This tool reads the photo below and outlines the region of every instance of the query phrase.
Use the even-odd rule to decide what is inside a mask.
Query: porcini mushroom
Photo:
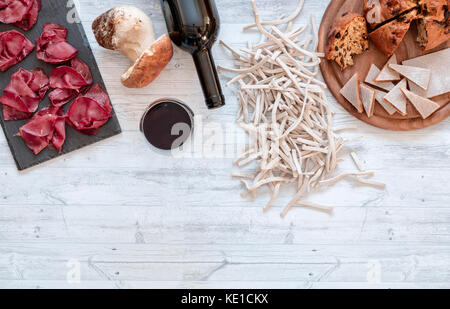
[[[122,81],[123,85],[129,88],[141,88],[146,86],[155,80],[170,61],[173,56],[173,47],[170,38],[165,34],[157,40],[151,19],[141,10],[132,6],[119,6],[109,10],[94,20],[92,27],[94,34],[99,45],[107,49],[117,51],[129,59],[133,64],[122,77]]]

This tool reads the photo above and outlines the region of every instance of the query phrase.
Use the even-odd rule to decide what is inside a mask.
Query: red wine
[[[223,95],[215,64],[211,53],[211,49],[217,38],[220,26],[219,15],[214,0],[161,0],[162,6],[170,37],[175,44],[183,49],[193,55],[194,60],[200,80],[205,97],[207,106],[211,109],[221,107],[225,104],[225,99]]]
[[[190,137],[193,126],[193,112],[185,105],[180,102],[173,100],[162,100],[152,104],[145,113],[141,121],[140,129],[144,134],[147,140],[155,147],[159,149],[166,150],[175,149],[182,146],[187,140]]]

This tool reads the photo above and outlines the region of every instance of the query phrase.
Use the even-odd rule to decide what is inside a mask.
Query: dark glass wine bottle
[[[173,42],[184,50],[192,54],[204,93],[207,106],[211,109],[220,107],[225,105],[225,99],[223,95],[215,64],[211,53],[211,49],[217,38],[220,26],[219,15],[214,0],[161,0],[162,7],[170,36]]]

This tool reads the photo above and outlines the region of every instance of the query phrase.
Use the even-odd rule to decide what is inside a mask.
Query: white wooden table
[[[190,55],[177,50],[172,61],[156,82],[144,89],[132,90],[122,87],[119,78],[130,64],[121,55],[98,48],[89,26],[96,16],[115,5],[132,3],[152,15],[158,35],[166,31],[158,0],[97,1],[79,0],[81,16],[124,131],[122,135],[21,173],[17,171],[4,136],[0,133],[0,288],[318,288],[381,287],[387,288],[450,287],[450,118],[429,129],[406,133],[388,132],[368,126],[350,116],[330,97],[336,112],[336,124],[358,124],[358,132],[345,133],[347,137],[365,137],[347,146],[349,150],[356,150],[366,166],[377,173],[377,179],[389,184],[386,192],[345,182],[311,196],[312,201],[336,207],[334,216],[303,210],[294,210],[282,221],[280,211],[292,195],[292,191],[285,192],[271,212],[263,214],[262,209],[270,196],[264,192],[254,201],[240,198],[240,183],[231,178],[233,158],[172,158],[152,150],[138,129],[139,118],[149,103],[158,98],[170,96],[188,102],[197,115],[202,115],[204,124],[219,123],[239,132],[233,123],[238,106],[232,88],[225,89],[228,105],[222,109],[209,112],[204,105],[200,87]],[[222,19],[221,38],[238,48],[257,36],[241,32],[242,25],[252,22],[250,0],[217,0]],[[293,12],[298,0],[257,0],[263,15],[271,19]],[[329,1],[307,1],[299,23],[307,23],[312,12],[319,21]],[[219,45],[213,50],[218,64],[231,65],[230,57]],[[355,169],[350,160],[342,164],[342,171]],[[237,142],[232,140],[223,142],[232,146]]]

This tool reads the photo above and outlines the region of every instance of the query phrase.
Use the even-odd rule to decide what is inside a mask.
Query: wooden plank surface
[[[334,217],[305,210],[295,210],[283,221],[278,215],[295,190],[286,190],[269,213],[263,214],[262,209],[270,196],[264,191],[254,200],[240,198],[241,186],[231,175],[235,150],[245,145],[245,135],[234,124],[237,108],[234,88],[224,87],[228,105],[220,110],[208,111],[204,105],[200,87],[190,55],[176,49],[174,58],[159,78],[147,88],[132,91],[121,86],[120,76],[130,64],[121,55],[99,48],[91,31],[86,31],[124,132],[118,136],[24,172],[17,171],[3,135],[0,135],[0,287],[15,288],[347,288],[450,288],[450,159],[450,120],[420,131],[393,133],[366,125],[350,115],[327,93],[336,114],[335,125],[357,124],[360,129],[343,135],[351,139],[364,136],[348,144],[346,151],[357,151],[365,166],[377,173],[377,179],[388,184],[386,192],[345,182],[312,195],[309,200],[336,207]],[[174,158],[151,150],[138,128],[139,119],[150,102],[166,95],[186,101],[206,125],[217,124],[231,132],[232,139],[224,138],[222,144],[230,147],[218,158],[207,158],[198,148],[192,157]],[[257,33],[241,33],[242,26],[253,21],[250,2],[246,0],[216,0],[222,20],[221,38],[237,48],[244,46],[248,40],[259,40]],[[111,0],[99,1],[79,0],[81,20],[87,30],[96,16],[113,6],[125,3]],[[263,16],[269,20],[293,12],[298,0],[256,0]],[[166,31],[157,0],[134,0],[125,2],[140,7],[152,16],[158,35]],[[319,21],[329,1],[306,0],[305,9],[298,22],[305,25],[313,13]],[[215,46],[214,53],[218,64],[232,66],[231,56],[219,46]],[[347,158],[339,171],[355,170],[353,163]],[[224,83],[229,75],[221,75]]]

